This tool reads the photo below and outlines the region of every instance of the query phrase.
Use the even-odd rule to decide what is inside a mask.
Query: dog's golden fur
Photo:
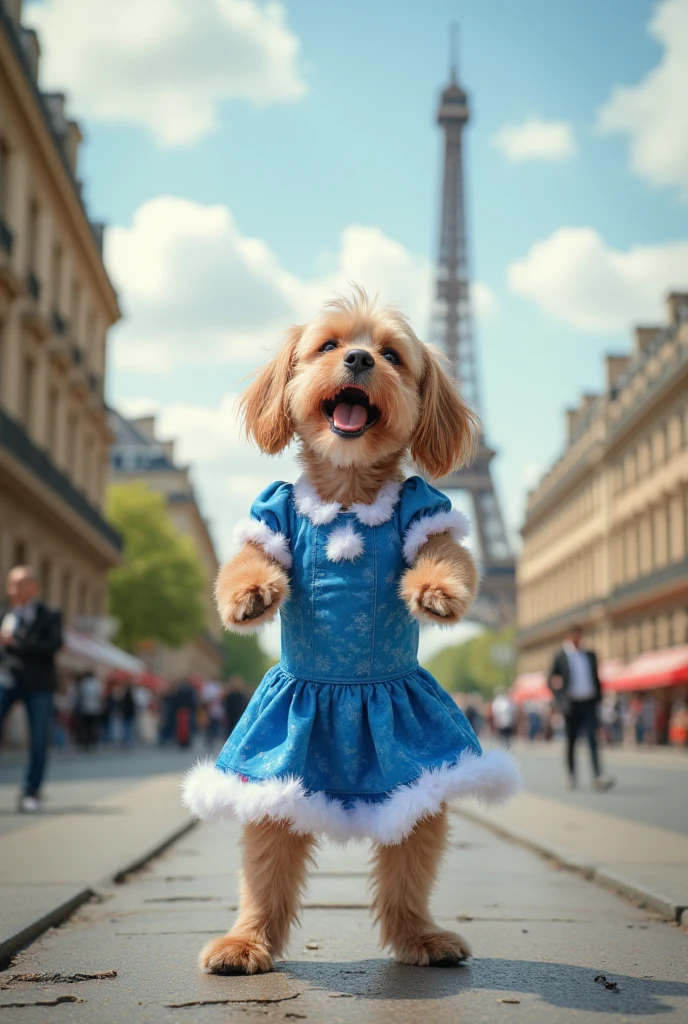
[[[371,503],[384,483],[403,479],[403,461],[409,456],[432,478],[439,478],[470,458],[478,435],[478,421],[444,370],[438,355],[416,337],[405,317],[396,310],[371,303],[358,288],[352,298],[332,302],[312,323],[290,329],[277,355],[258,375],[241,398],[246,432],[267,455],[280,453],[296,436],[300,444],[299,456],[310,481],[324,501]],[[239,918],[229,934],[208,944],[201,954],[201,965],[217,973],[256,973],[269,970],[286,945],[290,925],[297,916],[308,864],[316,844],[313,837],[293,834],[285,825],[267,821],[245,828],[242,896]],[[374,911],[383,942],[399,961],[421,965],[460,960],[471,952],[461,936],[437,929],[429,915],[428,900],[446,839],[447,818],[445,813],[420,822],[404,843],[376,848],[373,867]],[[446,625],[461,620],[475,597],[478,576],[470,553],[445,533],[429,538],[401,579],[400,592],[412,616]],[[216,595],[222,621],[232,629],[253,628],[273,618],[290,591],[284,567],[249,540],[217,576]],[[336,435],[323,412],[323,403],[352,381],[342,356],[353,349],[367,349],[375,361],[364,382],[369,401],[379,410],[379,420],[356,439]],[[383,354],[391,349],[399,356],[398,365],[386,360]],[[329,340],[337,343],[331,351],[320,351]]]

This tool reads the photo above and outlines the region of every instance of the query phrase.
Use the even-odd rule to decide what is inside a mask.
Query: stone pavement
[[[288,959],[271,975],[249,978],[207,976],[196,970],[196,955],[206,940],[228,929],[235,910],[239,831],[232,824],[196,827],[125,883],[105,889],[99,901],[82,906],[68,922],[46,934],[18,956],[0,978],[2,1021],[35,1024],[46,1022],[164,1024],[165,1020],[204,1024],[238,1021],[389,1022],[500,1022],[538,1024],[649,1021],[660,1015],[665,1024],[683,1024],[688,1018],[688,937],[677,927],[597,887],[454,813],[452,842],[433,903],[440,924],[462,931],[474,947],[475,959],[458,968],[416,968],[395,964],[379,950],[367,907],[366,877],[368,852],[365,846],[325,847],[320,853],[300,927],[293,937]]]
[[[633,895],[673,922],[688,918],[688,758],[685,751],[661,751],[610,750],[605,755],[611,771],[618,776],[618,787],[607,793],[596,793],[584,781],[573,794],[563,790],[560,747],[542,744],[533,748],[521,743],[515,751],[523,770],[527,789],[503,808],[488,811],[474,804],[466,804],[462,812],[471,820],[488,826],[512,840],[524,844],[610,888]],[[648,804],[653,801],[660,810],[656,819],[649,813]],[[669,827],[657,827],[652,821],[665,821]]]
[[[20,819],[0,835],[0,965],[19,947],[39,934],[49,925],[58,923],[101,888],[137,867],[190,827],[191,822],[179,799],[179,772],[170,772],[136,782],[119,780],[116,793],[93,798],[93,780],[77,784],[80,800],[76,803],[65,796],[64,785],[52,784],[52,812],[29,817],[7,811],[8,820]],[[8,798],[7,787],[3,787],[5,803]],[[114,782],[109,779],[107,793]],[[104,792],[101,785],[94,792]]]

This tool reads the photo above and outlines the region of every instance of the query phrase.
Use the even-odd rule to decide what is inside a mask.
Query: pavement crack
[[[16,973],[2,979],[0,989],[5,990],[15,985],[33,983],[49,984],[76,983],[94,980],[100,980],[117,978],[117,970],[105,970],[107,971],[77,973],[66,975],[59,973]]]
[[[54,1007],[66,1003],[83,1003],[86,1001],[73,995],[66,995],[64,996],[59,996],[52,1000],[39,1000],[28,1002],[4,1003],[0,1004],[0,1009],[12,1009],[36,1007]]]
[[[301,992],[290,995],[281,997],[230,998],[218,999],[210,999],[206,1000],[202,999],[179,1003],[165,1004],[165,1008],[190,1008],[200,1006],[208,1006],[242,1004],[253,1004],[257,1005],[279,1003],[293,1000],[299,997]]]

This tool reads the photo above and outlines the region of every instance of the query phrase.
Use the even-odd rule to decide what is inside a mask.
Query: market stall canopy
[[[615,691],[638,691],[680,684],[688,682],[688,643],[677,646],[643,654],[613,674],[606,682],[606,688]]]
[[[552,693],[547,684],[547,678],[544,672],[522,673],[517,677],[509,693],[512,699],[518,704],[528,701],[551,701]]]
[[[115,672],[119,672],[128,677],[137,679],[150,675],[147,666],[139,659],[110,643],[91,638],[68,626],[64,630],[64,650],[68,653],[76,656],[88,662],[95,667],[106,669]]]

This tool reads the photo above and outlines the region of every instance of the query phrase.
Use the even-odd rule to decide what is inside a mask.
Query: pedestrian
[[[179,746],[183,748],[190,746],[194,739],[196,728],[196,716],[198,705],[196,691],[190,679],[182,679],[178,684],[174,693],[173,706],[173,725],[175,738]]]
[[[40,585],[36,571],[29,565],[19,565],[10,570],[5,584],[11,607],[0,624],[0,729],[8,712],[16,701],[21,701],[25,706],[29,722],[30,748],[26,775],[22,793],[19,799],[19,809],[26,813],[36,812],[40,807],[39,798],[46,765],[50,729],[53,711],[53,695],[57,686],[55,655],[62,645],[62,621],[60,612],[47,607],[40,599]]]
[[[131,684],[126,684],[123,689],[119,705],[119,712],[122,724],[122,745],[127,748],[133,745],[136,732],[136,721],[138,709]]]
[[[100,739],[104,705],[102,685],[96,674],[90,671],[80,674],[77,685],[76,711],[77,723],[77,743],[85,752],[97,746]]]
[[[555,656],[550,672],[548,682],[558,708],[564,718],[566,737],[566,758],[568,787],[573,790],[576,785],[575,756],[576,741],[580,732],[584,732],[589,746],[594,777],[594,787],[601,791],[609,789],[614,783],[613,779],[601,773],[597,741],[598,721],[598,708],[602,695],[595,651],[584,649],[581,645],[583,633],[581,626],[575,625],[569,629],[562,647]]]
[[[235,677],[227,684],[227,688],[223,703],[224,711],[225,732],[227,737],[231,734],[238,723],[249,703],[249,699],[244,682],[239,677]]]
[[[515,702],[501,689],[496,691],[495,697],[492,703],[492,714],[493,726],[504,744],[507,748],[516,730],[517,716],[517,708]]]

